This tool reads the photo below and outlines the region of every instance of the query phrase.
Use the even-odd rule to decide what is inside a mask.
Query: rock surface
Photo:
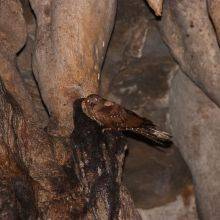
[[[220,141],[220,108],[212,102],[189,78],[179,71],[173,79],[171,88],[170,109],[170,123],[175,142],[179,148],[192,173],[194,183],[196,187],[197,203],[199,212],[203,219],[219,220],[220,216],[220,161],[219,159],[220,151],[219,145]]]
[[[197,219],[195,208],[194,191],[190,191],[189,196],[187,190],[191,183],[191,175],[184,161],[188,164],[193,176],[193,182],[196,187],[197,208],[202,219],[220,219],[219,206],[220,190],[219,138],[220,116],[219,107],[219,38],[219,0],[198,1],[165,1],[162,19],[156,18],[143,0],[119,0],[117,18],[106,59],[102,70],[100,92],[104,96],[152,120],[162,128],[171,129],[178,149],[174,146],[161,152],[138,140],[128,139],[129,154],[126,160],[124,180],[143,218],[160,220],[169,215],[169,219]],[[102,64],[113,24],[116,4],[114,0],[94,3],[90,0],[77,1],[73,5],[71,0],[66,1],[48,0],[44,1],[30,0],[37,19],[38,28],[35,40],[35,19],[27,0],[21,0],[22,4],[15,0],[6,1],[0,0],[0,75],[7,89],[16,100],[24,117],[19,114],[13,102],[7,102],[1,88],[0,94],[4,96],[2,104],[1,119],[7,121],[0,129],[4,129],[0,134],[0,153],[1,191],[0,200],[1,218],[11,218],[22,212],[25,218],[29,216],[36,216],[36,205],[46,217],[69,217],[71,212],[74,201],[67,196],[72,193],[69,180],[59,168],[67,165],[66,164],[72,149],[64,147],[63,138],[52,140],[46,133],[23,123],[27,118],[44,128],[48,122],[48,109],[51,118],[47,131],[54,136],[66,136],[73,130],[72,103],[78,97],[98,92],[98,84]],[[9,155],[7,149],[14,151],[14,143],[18,139],[19,158],[25,162],[21,165],[28,169],[31,177],[41,188],[31,183],[13,160],[13,153]],[[161,37],[164,38],[174,57],[187,77],[179,71]],[[127,202],[134,208],[133,203],[123,187],[121,198],[129,198]],[[28,201],[18,201],[19,193],[28,194]],[[158,3],[157,13],[161,13],[162,1],[149,1],[149,3]],[[33,65],[35,73],[35,79],[32,72],[31,55],[34,47]],[[63,189],[58,182],[67,186],[61,197],[58,191]],[[37,202],[33,202],[33,191],[35,191]],[[7,138],[3,138],[5,130],[9,131]],[[38,91],[37,82],[40,89],[44,105]],[[10,176],[11,186],[5,176]],[[132,210],[131,215],[139,216]],[[160,34],[156,27],[160,24]],[[121,218],[129,218],[121,213]],[[126,203],[123,207],[126,214]],[[5,119],[11,117],[12,122]],[[185,159],[179,154],[178,148]],[[23,202],[30,203],[27,207]],[[35,48],[32,44],[36,40]],[[46,202],[45,197],[50,198]],[[27,147],[24,151],[23,146]],[[54,147],[55,151],[50,150]]]
[[[157,16],[161,16],[162,12],[163,4],[163,0],[147,0],[147,1],[150,6],[154,11]]]
[[[128,154],[126,158],[125,165],[124,180],[130,192],[135,203],[136,207],[144,209],[150,209],[154,207],[164,206],[165,205],[176,200],[177,195],[181,194],[184,188],[191,183],[191,176],[189,171],[187,167],[184,163],[180,154],[174,146],[169,149],[163,149],[163,151],[160,151],[151,146],[147,145],[146,143],[131,139],[128,139]]]
[[[37,112],[38,116],[38,120],[40,123],[41,127],[46,127],[48,123],[48,113],[42,101],[42,100],[36,80],[35,80],[32,68],[32,58],[34,46],[36,30],[36,20],[32,10],[30,6],[29,0],[20,0],[22,5],[23,13],[27,28],[27,37],[25,45],[22,48],[19,52],[16,57],[16,61],[17,67],[23,80],[24,80],[26,88],[32,99],[32,103],[36,112]]]
[[[167,116],[169,105],[169,96],[170,82],[177,68],[176,64],[173,60],[167,48],[164,44],[158,31],[155,18],[142,0],[133,1],[131,0],[120,0],[118,3],[118,9],[115,28],[110,43],[105,62],[101,79],[101,94],[111,100],[115,101],[125,107],[132,110],[145,117],[151,119],[163,129],[167,129]],[[174,201],[176,197],[191,180],[190,172],[175,146],[170,149],[164,149],[165,153],[154,149],[146,143],[128,138],[128,146],[129,152],[126,158],[124,180],[134,200],[136,207],[144,209],[150,209],[156,206],[162,206],[169,202]]]
[[[19,0],[12,0],[8,1],[2,0],[0,2],[0,75],[5,84],[8,91],[14,96],[24,112],[25,116],[31,120],[38,125],[38,116],[32,104],[32,100],[30,95],[27,90],[25,83],[17,69],[15,59],[16,55],[21,49],[24,45],[26,41],[27,34],[27,30],[25,20],[23,15],[22,7]]]
[[[220,1],[218,0],[208,0],[207,3],[208,3],[207,5],[209,12],[209,14],[212,20],[217,36],[218,44],[220,41]]]
[[[51,117],[48,127],[48,131],[51,135],[60,136],[68,136],[71,132],[73,128],[72,107],[74,100],[80,97],[84,97],[92,93],[97,93],[98,89],[98,82],[100,75],[100,70],[113,26],[115,14],[116,0],[109,0],[99,1],[87,0],[75,1],[69,0],[65,1],[49,0],[42,1],[34,0],[30,0],[33,9],[37,19],[37,33],[33,61],[33,70],[41,92],[42,97]]]
[[[29,0],[20,0],[22,6],[24,19],[25,19],[27,32],[27,37],[26,42],[24,46],[21,50],[17,55],[17,64],[18,68],[21,73],[26,72],[32,72],[32,55],[35,38],[36,26],[36,20],[34,16],[33,12],[30,6]]]
[[[195,205],[195,199],[194,194],[190,194],[190,186],[184,190],[187,192],[187,197],[183,197],[184,193],[177,197],[175,201],[166,204],[166,205],[146,210],[140,209],[138,209],[139,212],[142,218],[142,220],[163,220],[167,219],[172,220],[198,220],[198,218]]]
[[[207,2],[204,0],[200,1],[194,0],[191,1],[185,0],[180,1],[176,0],[171,1],[165,1],[164,3],[163,16],[160,23],[160,27],[162,36],[171,50],[173,56],[179,64],[183,72],[189,76],[209,97],[213,101],[219,106],[220,106],[220,65],[219,61],[220,59],[220,52],[216,33],[211,21],[208,13]]]
[[[104,134],[99,124],[87,117],[82,111],[80,100],[74,105],[77,116],[75,121],[76,127],[70,139],[53,138],[40,128],[35,126],[23,116],[22,110],[14,98],[7,92],[1,80],[0,82],[0,178],[0,219],[52,219],[56,220],[61,219],[120,219],[124,220],[129,219],[140,220],[140,216],[136,210],[129,194],[121,182],[123,161],[124,162],[125,143],[120,133],[112,133]]]

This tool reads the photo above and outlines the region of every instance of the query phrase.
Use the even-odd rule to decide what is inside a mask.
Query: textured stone
[[[188,75],[209,97],[211,99],[219,106],[220,106],[220,65],[219,61],[220,59],[220,52],[215,30],[214,29],[208,13],[207,2],[206,0],[190,0],[192,1],[184,0],[181,1],[177,0],[167,1],[164,2],[163,14],[160,25],[162,36],[169,47],[173,56],[179,64],[184,73]]]
[[[130,62],[136,58],[141,58],[146,50],[144,51],[146,43],[146,39],[148,39],[148,35],[152,27],[150,22],[148,22],[148,18],[152,18],[152,16],[149,12],[149,10],[146,6],[142,0],[132,1],[119,0],[118,3],[116,22],[107,53],[101,77],[101,82],[100,91],[102,95],[106,95],[111,91],[112,84],[112,80],[119,75],[120,70],[125,68]],[[114,66],[114,68],[111,67]]]
[[[147,209],[151,209],[154,207],[164,206],[165,205],[176,200],[176,196],[179,195],[186,186],[191,183],[191,176],[189,171],[176,147],[173,147],[160,151],[146,144],[146,143],[135,140],[129,138],[128,143],[128,147],[129,151],[126,159],[124,175],[124,181],[130,192],[137,208]]]
[[[191,190],[189,185],[182,194],[178,195],[175,201],[166,204],[166,205],[146,210],[144,209],[138,209],[139,212],[142,218],[142,220],[162,220],[166,219],[173,220],[198,220],[198,218],[195,205],[195,199],[194,194],[190,193]],[[184,196],[184,193],[187,193],[187,197]]]
[[[20,0],[22,4],[24,18],[26,22],[27,32],[27,39],[25,44],[21,51],[18,53],[17,58],[17,65],[20,72],[32,72],[32,54],[35,37],[36,25],[36,21],[34,17],[34,15],[31,9],[29,2],[29,0]]]
[[[98,1],[88,0],[75,1],[69,0],[65,1],[51,0],[40,1],[36,0],[30,0],[31,4],[37,19],[37,32],[35,48],[33,60],[33,70],[41,92],[42,97],[51,117],[48,127],[48,131],[53,135],[69,135],[73,129],[72,104],[76,98],[83,97],[98,92],[98,83],[102,64],[112,29],[114,21],[116,5],[116,0],[110,0]]]
[[[198,210],[203,219],[208,219],[216,220],[220,219],[220,162],[219,158],[220,152],[220,109],[186,76],[179,71],[174,78],[171,85],[170,112],[170,123],[173,136],[175,142],[182,154],[190,169],[191,170],[196,191]]]
[[[22,5],[23,13],[26,22],[27,30],[27,39],[25,44],[21,50],[17,53],[16,60],[17,67],[23,80],[24,80],[25,86],[32,99],[32,105],[34,106],[34,110],[37,112],[38,118],[38,122],[40,122],[41,127],[46,127],[48,123],[48,114],[46,109],[42,101],[42,100],[36,80],[35,80],[32,68],[32,57],[34,46],[36,27],[36,20],[34,16],[33,12],[30,6],[29,0],[20,0]]]
[[[0,2],[0,75],[5,84],[8,91],[14,96],[24,112],[25,116],[26,116],[36,124],[39,122],[37,113],[35,112],[34,107],[32,103],[31,97],[27,90],[25,83],[17,69],[15,59],[16,55],[24,45],[26,41],[27,31],[22,9],[20,1],[16,0],[12,0],[8,1],[2,0]]]
[[[157,27],[155,18],[147,7],[147,4],[141,0],[134,1],[130,0],[120,0],[118,3],[118,8],[115,28],[111,39],[104,66],[101,81],[101,94],[110,99],[145,117],[151,119],[162,128],[166,129],[168,106],[169,108],[169,96],[170,82],[177,68],[176,64],[173,60],[168,49],[163,42]],[[128,138],[128,154],[126,158],[124,179],[137,208],[150,209],[156,206],[163,206],[167,203],[174,201],[186,184],[191,183],[191,176],[188,168],[182,158],[176,147],[172,147],[169,149],[163,149],[165,153],[155,149],[148,143]]]
[[[26,29],[25,20],[24,20],[22,8],[20,3],[19,0],[1,0],[0,3],[0,46],[2,53],[9,55],[13,55],[19,51],[23,46],[25,44],[26,38]]]
[[[207,3],[209,4],[207,4],[209,11],[209,13],[213,23],[217,36],[218,40],[218,44],[220,41],[220,0],[208,0]]]
[[[163,2],[163,0],[147,0],[147,1],[150,6],[154,11],[157,16],[161,16],[162,12]]]
[[[75,121],[76,128],[70,139],[58,138],[53,138],[40,128],[36,127],[28,120],[24,118],[22,110],[14,98],[7,91],[0,80],[0,179],[0,219],[55,219],[119,219],[124,220],[129,219],[140,220],[140,216],[135,208],[130,196],[126,189],[122,183],[122,167],[124,162],[125,148],[125,142],[120,132],[103,133],[100,125],[86,116],[81,109],[81,99],[76,102],[74,106],[76,114]],[[57,144],[63,151],[57,150]]]

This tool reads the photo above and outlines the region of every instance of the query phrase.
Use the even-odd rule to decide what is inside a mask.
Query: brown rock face
[[[96,0],[0,0],[0,219],[141,219],[135,207],[142,208],[146,219],[196,219],[194,195],[192,184],[193,179],[200,218],[207,220],[220,220],[220,165],[219,161],[220,105],[220,52],[219,48],[220,30],[220,0],[146,0]],[[126,144],[121,133],[113,129],[103,133],[103,121],[93,115],[86,115],[81,108],[82,97],[99,92],[103,96],[153,121],[163,129],[170,128],[176,146],[160,151],[150,147],[151,143],[132,135],[128,139],[128,156],[126,160],[124,180],[133,197],[133,202],[122,181]],[[118,2],[117,20],[105,62],[102,70],[103,61],[115,19],[116,2]],[[109,117],[117,115],[116,122],[123,118],[123,114],[109,114],[111,111],[98,111],[98,116],[102,115],[109,123]],[[177,63],[176,64],[162,41],[163,37]],[[133,125],[136,120],[132,117],[128,124]],[[103,72],[99,90],[100,71]],[[160,16],[163,8],[162,18],[155,17],[153,13]],[[154,12],[147,7],[147,1]],[[106,100],[107,107],[112,103]]]
[[[21,109],[14,98],[8,92],[0,80],[0,179],[0,219],[97,219],[130,219],[139,220],[140,217],[134,206],[129,194],[121,182],[123,161],[124,163],[125,143],[120,133],[115,134],[113,133],[103,134],[102,130],[98,124],[87,117],[83,112],[81,108],[80,99],[75,105],[76,119],[75,121],[76,127],[70,142],[60,138],[58,141],[48,136],[48,134],[35,126],[23,117]]]
[[[163,15],[160,24],[160,29],[162,34],[174,57],[179,64],[181,69],[187,76],[180,73],[176,75],[172,83],[171,89],[170,106],[170,121],[175,142],[179,148],[192,173],[196,191],[198,208],[201,219],[220,219],[219,207],[220,203],[219,197],[220,175],[220,166],[218,158],[220,138],[219,140],[220,114],[219,110],[220,100],[220,79],[219,68],[220,52],[218,43],[219,39],[219,1],[214,0],[206,1],[175,1],[165,1]]]
[[[34,107],[34,109],[38,116],[37,119],[40,126],[44,128],[48,123],[48,114],[42,102],[41,95],[40,97],[39,89],[33,74],[32,67],[32,56],[34,43],[35,39],[36,25],[36,21],[32,10],[29,3],[29,0],[20,0],[22,5],[23,13],[27,28],[27,37],[25,45],[22,48],[17,54],[16,59],[16,64],[17,68],[20,73],[21,76],[25,83],[25,86],[32,99],[32,104]]]
[[[31,102],[31,98],[26,89],[26,86],[18,71],[16,67],[15,56],[24,45],[26,41],[27,32],[26,31],[26,26],[21,5],[19,1],[15,0],[7,1],[1,0],[0,3],[0,75],[5,84],[8,91],[14,96],[24,112],[25,116],[26,116],[31,120],[36,123],[38,123],[38,117],[34,110],[34,108]]]
[[[152,120],[158,125],[166,130],[167,118],[167,114],[169,107],[169,97],[170,81],[177,67],[161,37],[157,27],[157,21],[143,0],[119,0],[116,23],[107,53],[101,80],[101,94],[107,98],[116,102],[127,108],[136,112],[144,117]],[[176,147],[167,148],[162,152],[149,146],[146,142],[129,138],[128,141],[128,154],[126,158],[124,177],[124,181],[130,192],[137,208],[141,208],[151,215],[150,209],[159,206],[162,210],[166,203],[175,201],[180,192],[186,185],[191,183],[191,176],[188,168],[182,158]],[[156,210],[151,219],[157,219]],[[186,208],[180,208],[183,212],[187,212]],[[192,206],[196,206],[193,201]]]
[[[217,35],[218,40],[218,44],[220,41],[220,0],[209,0],[207,1],[208,5],[209,13],[211,18]]]
[[[174,140],[191,170],[196,188],[198,210],[203,219],[209,219],[218,220],[220,217],[220,163],[219,157],[220,153],[219,142],[220,144],[220,110],[195,84],[191,82],[189,78],[179,71],[172,81],[170,107],[170,121]]]
[[[154,11],[157,16],[161,16],[162,12],[163,0],[147,0],[147,1],[150,6]]]
[[[86,96],[91,93],[97,93],[98,89],[98,82],[102,64],[112,28],[114,19],[116,4],[116,0],[94,1],[90,0],[76,1],[67,0],[63,2],[55,0],[39,1],[35,0],[31,0],[31,4],[36,15],[38,25],[34,55],[33,60],[33,67],[35,76],[37,81],[44,101],[51,116],[51,122],[48,127],[48,131],[54,135],[69,135],[73,128],[72,109],[72,103],[76,98]]]
[[[190,1],[186,0],[180,1],[175,0],[171,1],[165,1],[164,4],[163,16],[161,20],[161,32],[174,57],[177,61],[182,69],[191,79],[193,81],[220,107],[220,67],[219,61],[220,59],[220,53],[217,38],[208,13],[207,2],[203,0],[198,2],[197,0]]]
[[[17,64],[18,68],[21,73],[25,73],[29,72],[29,75],[32,71],[32,55],[33,47],[35,39],[36,25],[36,21],[32,10],[29,3],[29,0],[20,0],[21,4],[22,4],[23,14],[26,24],[27,33],[27,37],[26,42],[24,46],[21,51],[17,54]]]
[[[0,28],[1,32],[0,37],[0,47],[2,52],[9,55],[13,55],[19,51],[25,43],[26,39],[26,26],[24,18],[22,12],[22,8],[20,2],[17,0],[12,0],[8,1],[2,0],[0,2]]]

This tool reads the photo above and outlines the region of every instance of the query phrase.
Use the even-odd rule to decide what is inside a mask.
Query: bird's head
[[[90,95],[86,98],[85,99],[85,103],[87,106],[88,107],[92,108],[92,109],[98,104],[102,102],[103,98],[102,98],[98,95],[96,94],[92,94]]]
[[[109,101],[103,98],[96,94],[91,94],[83,100],[82,105],[83,112],[87,114],[85,115],[92,117],[90,118],[94,118],[97,113],[100,114],[108,114],[110,108],[111,110],[112,106],[115,106],[116,104],[116,103]]]
[[[88,96],[83,100],[82,104],[82,108],[84,112],[88,115],[91,115],[95,113],[93,112],[95,112],[103,105],[104,101],[104,99],[98,95],[96,94],[92,94]]]

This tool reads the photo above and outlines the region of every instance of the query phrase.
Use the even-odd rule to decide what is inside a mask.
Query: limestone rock
[[[21,6],[20,1],[16,0],[12,0],[8,1],[2,0],[0,2],[0,75],[5,84],[8,91],[14,96],[24,112],[25,116],[26,116],[31,120],[36,123],[38,123],[38,117],[36,113],[32,104],[31,98],[26,88],[24,81],[21,76],[16,67],[15,56],[24,45],[26,41],[27,32],[26,25],[23,15],[22,7]]]
[[[220,0],[208,0],[207,3],[209,4],[207,4],[209,11],[210,16],[212,20],[215,30],[217,35],[218,43],[220,43]]]
[[[220,162],[219,158],[220,152],[220,109],[186,76],[182,73],[178,72],[172,81],[170,103],[170,122],[173,136],[176,144],[179,148],[192,173],[193,179],[196,189],[197,202],[199,213],[202,215],[203,219],[209,219],[216,220],[220,219]]]
[[[173,220],[198,220],[198,218],[195,205],[195,199],[194,194],[190,194],[190,187],[192,186],[188,186],[185,190],[187,191],[187,197],[185,197],[183,193],[177,196],[176,200],[166,204],[166,205],[146,210],[144,209],[138,209],[139,212],[142,218],[142,220],[162,220],[166,219]]]
[[[141,115],[151,119],[162,128],[166,130],[167,115],[169,104],[169,96],[170,82],[175,72],[177,67],[161,37],[156,25],[156,21],[154,16],[147,7],[147,4],[143,0],[119,0],[116,23],[107,54],[103,69],[101,80],[101,94],[110,99],[136,112]],[[191,183],[191,176],[189,170],[176,147],[172,147],[169,149],[163,149],[165,152],[158,151],[150,146],[145,142],[143,142],[129,138],[128,141],[128,155],[126,159],[124,180],[134,200],[136,207],[147,210],[157,206],[163,207],[166,203],[173,202],[186,184]],[[182,212],[187,212],[186,209]]]
[[[26,23],[27,31],[27,38],[26,43],[20,52],[18,53],[17,58],[17,65],[20,72],[32,72],[32,54],[35,37],[36,27],[36,21],[33,13],[30,6],[29,1],[30,0],[20,0],[22,4],[24,18]]]
[[[73,114],[72,104],[76,98],[84,97],[92,93],[98,93],[98,82],[100,75],[101,67],[112,29],[115,15],[116,1],[112,0],[97,1],[89,0],[75,1],[69,0],[65,1],[51,0],[42,1],[34,0],[30,0],[31,4],[37,19],[37,30],[36,41],[33,59],[33,70],[41,92],[42,97],[51,117],[48,127],[48,131],[53,135],[63,136],[68,135],[73,131]]]
[[[2,52],[6,54],[14,54],[18,52],[23,46],[25,44],[27,32],[26,34],[26,26],[21,5],[19,1],[20,0],[11,0],[7,1],[5,0],[1,0],[0,3],[0,47]]]
[[[162,36],[169,47],[173,56],[179,64],[184,73],[188,75],[209,97],[211,99],[220,107],[220,76],[219,72],[220,66],[219,62],[220,58],[220,54],[219,47],[215,31],[214,29],[208,13],[207,2],[204,0],[200,1],[194,0],[191,1],[185,0],[180,1],[176,0],[166,1],[164,3],[163,15],[160,24]]]
[[[147,1],[150,6],[154,11],[157,16],[161,16],[162,14],[162,12],[163,0],[147,0]]]

